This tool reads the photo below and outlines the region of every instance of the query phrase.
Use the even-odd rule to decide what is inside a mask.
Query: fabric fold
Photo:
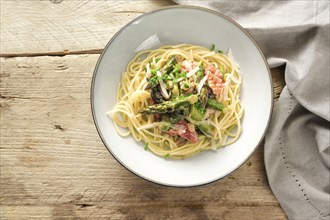
[[[285,80],[286,84],[277,103],[271,122],[265,137],[265,163],[267,175],[271,189],[283,208],[289,219],[330,219],[330,74],[329,65],[330,61],[329,50],[330,41],[329,36],[330,25],[329,6],[329,1],[200,1],[175,0],[179,4],[192,5],[204,7],[215,10],[233,19],[246,29],[257,42],[264,54],[271,68],[285,65]]]

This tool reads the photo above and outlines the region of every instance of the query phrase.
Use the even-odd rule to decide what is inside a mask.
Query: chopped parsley
[[[185,71],[182,71],[180,75],[182,77],[185,79],[187,79],[186,73],[187,74]]]
[[[145,143],[144,148],[145,152],[146,151],[150,148],[148,148],[148,143]]]
[[[159,83],[159,81],[158,76],[153,76],[153,78],[152,76],[148,82],[150,88],[152,88],[158,85]]]
[[[166,81],[169,80],[173,80],[173,76],[165,74],[163,76],[162,74],[162,78],[161,76],[162,80]]]
[[[179,73],[179,72],[181,69],[180,65],[178,64],[177,63],[174,67],[173,72],[175,73]]]
[[[157,72],[158,70],[159,72],[159,67],[154,68],[156,69],[151,69],[151,72],[154,76]]]
[[[216,48],[215,44],[212,44],[209,50],[211,51],[215,51],[216,53],[223,54],[223,51],[219,49],[216,50]]]
[[[165,158],[169,158],[170,156],[170,154],[168,153],[162,156]]]
[[[209,50],[212,51],[216,50],[215,49],[215,44],[212,44]]]
[[[222,64],[220,69],[222,74],[222,78],[224,79],[225,77],[225,68],[223,64]]]
[[[204,66],[202,63],[200,66],[199,64],[199,69],[196,74],[198,83],[204,76]]]

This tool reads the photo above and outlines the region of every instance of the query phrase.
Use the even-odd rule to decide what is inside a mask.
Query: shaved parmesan
[[[160,77],[159,82],[161,90],[161,92],[163,96],[167,101],[170,97],[166,89],[165,83],[164,82],[161,78],[162,75],[160,71],[157,71],[157,76],[158,76]]]
[[[229,100],[228,93],[229,85],[228,84],[224,86],[223,96],[223,100],[225,101]]]
[[[206,74],[201,80],[198,85],[197,87],[197,91],[199,95],[200,93],[202,88],[206,81],[208,77]]]
[[[177,79],[177,82],[179,82],[185,79],[182,77],[181,77]]]
[[[146,68],[146,78],[148,78],[148,80],[151,76],[151,74],[150,63],[147,63]]]
[[[190,77],[196,74],[196,73],[199,69],[199,66],[197,66],[185,75],[188,77]]]

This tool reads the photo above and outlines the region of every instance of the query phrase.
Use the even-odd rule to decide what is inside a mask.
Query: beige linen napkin
[[[271,188],[287,215],[289,219],[330,219],[330,104],[329,39],[329,1],[197,1],[176,0],[175,3],[182,4],[195,5],[209,8],[220,12],[234,19],[250,33],[260,46],[266,57],[270,67],[285,65],[285,77],[286,85],[281,94],[270,125],[265,138],[265,162],[267,174]]]

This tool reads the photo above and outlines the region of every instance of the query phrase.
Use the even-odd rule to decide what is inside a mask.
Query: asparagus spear
[[[164,70],[165,68],[165,73],[167,74],[171,73],[174,68],[174,66],[177,62],[176,57],[174,56],[172,56],[169,62],[165,65]]]
[[[201,90],[199,98],[201,104],[205,109],[205,107],[207,103],[207,101],[209,97],[208,98],[209,94],[209,91],[207,87],[205,86],[203,86]]]
[[[209,99],[208,98],[207,103],[208,106],[220,111],[223,111],[225,106],[223,106],[225,105],[221,103],[216,101],[215,99]]]
[[[141,110],[140,113],[145,114],[156,114],[171,113],[178,109],[182,106],[184,106],[196,103],[198,100],[198,96],[196,95],[191,95],[189,96],[181,96],[173,100],[167,101],[161,103],[148,106],[148,107]]]
[[[206,111],[204,107],[202,106],[201,102],[197,101],[199,102],[194,103],[196,104],[191,105],[190,116],[193,119],[197,121],[200,121],[204,119],[205,117],[205,111]]]

